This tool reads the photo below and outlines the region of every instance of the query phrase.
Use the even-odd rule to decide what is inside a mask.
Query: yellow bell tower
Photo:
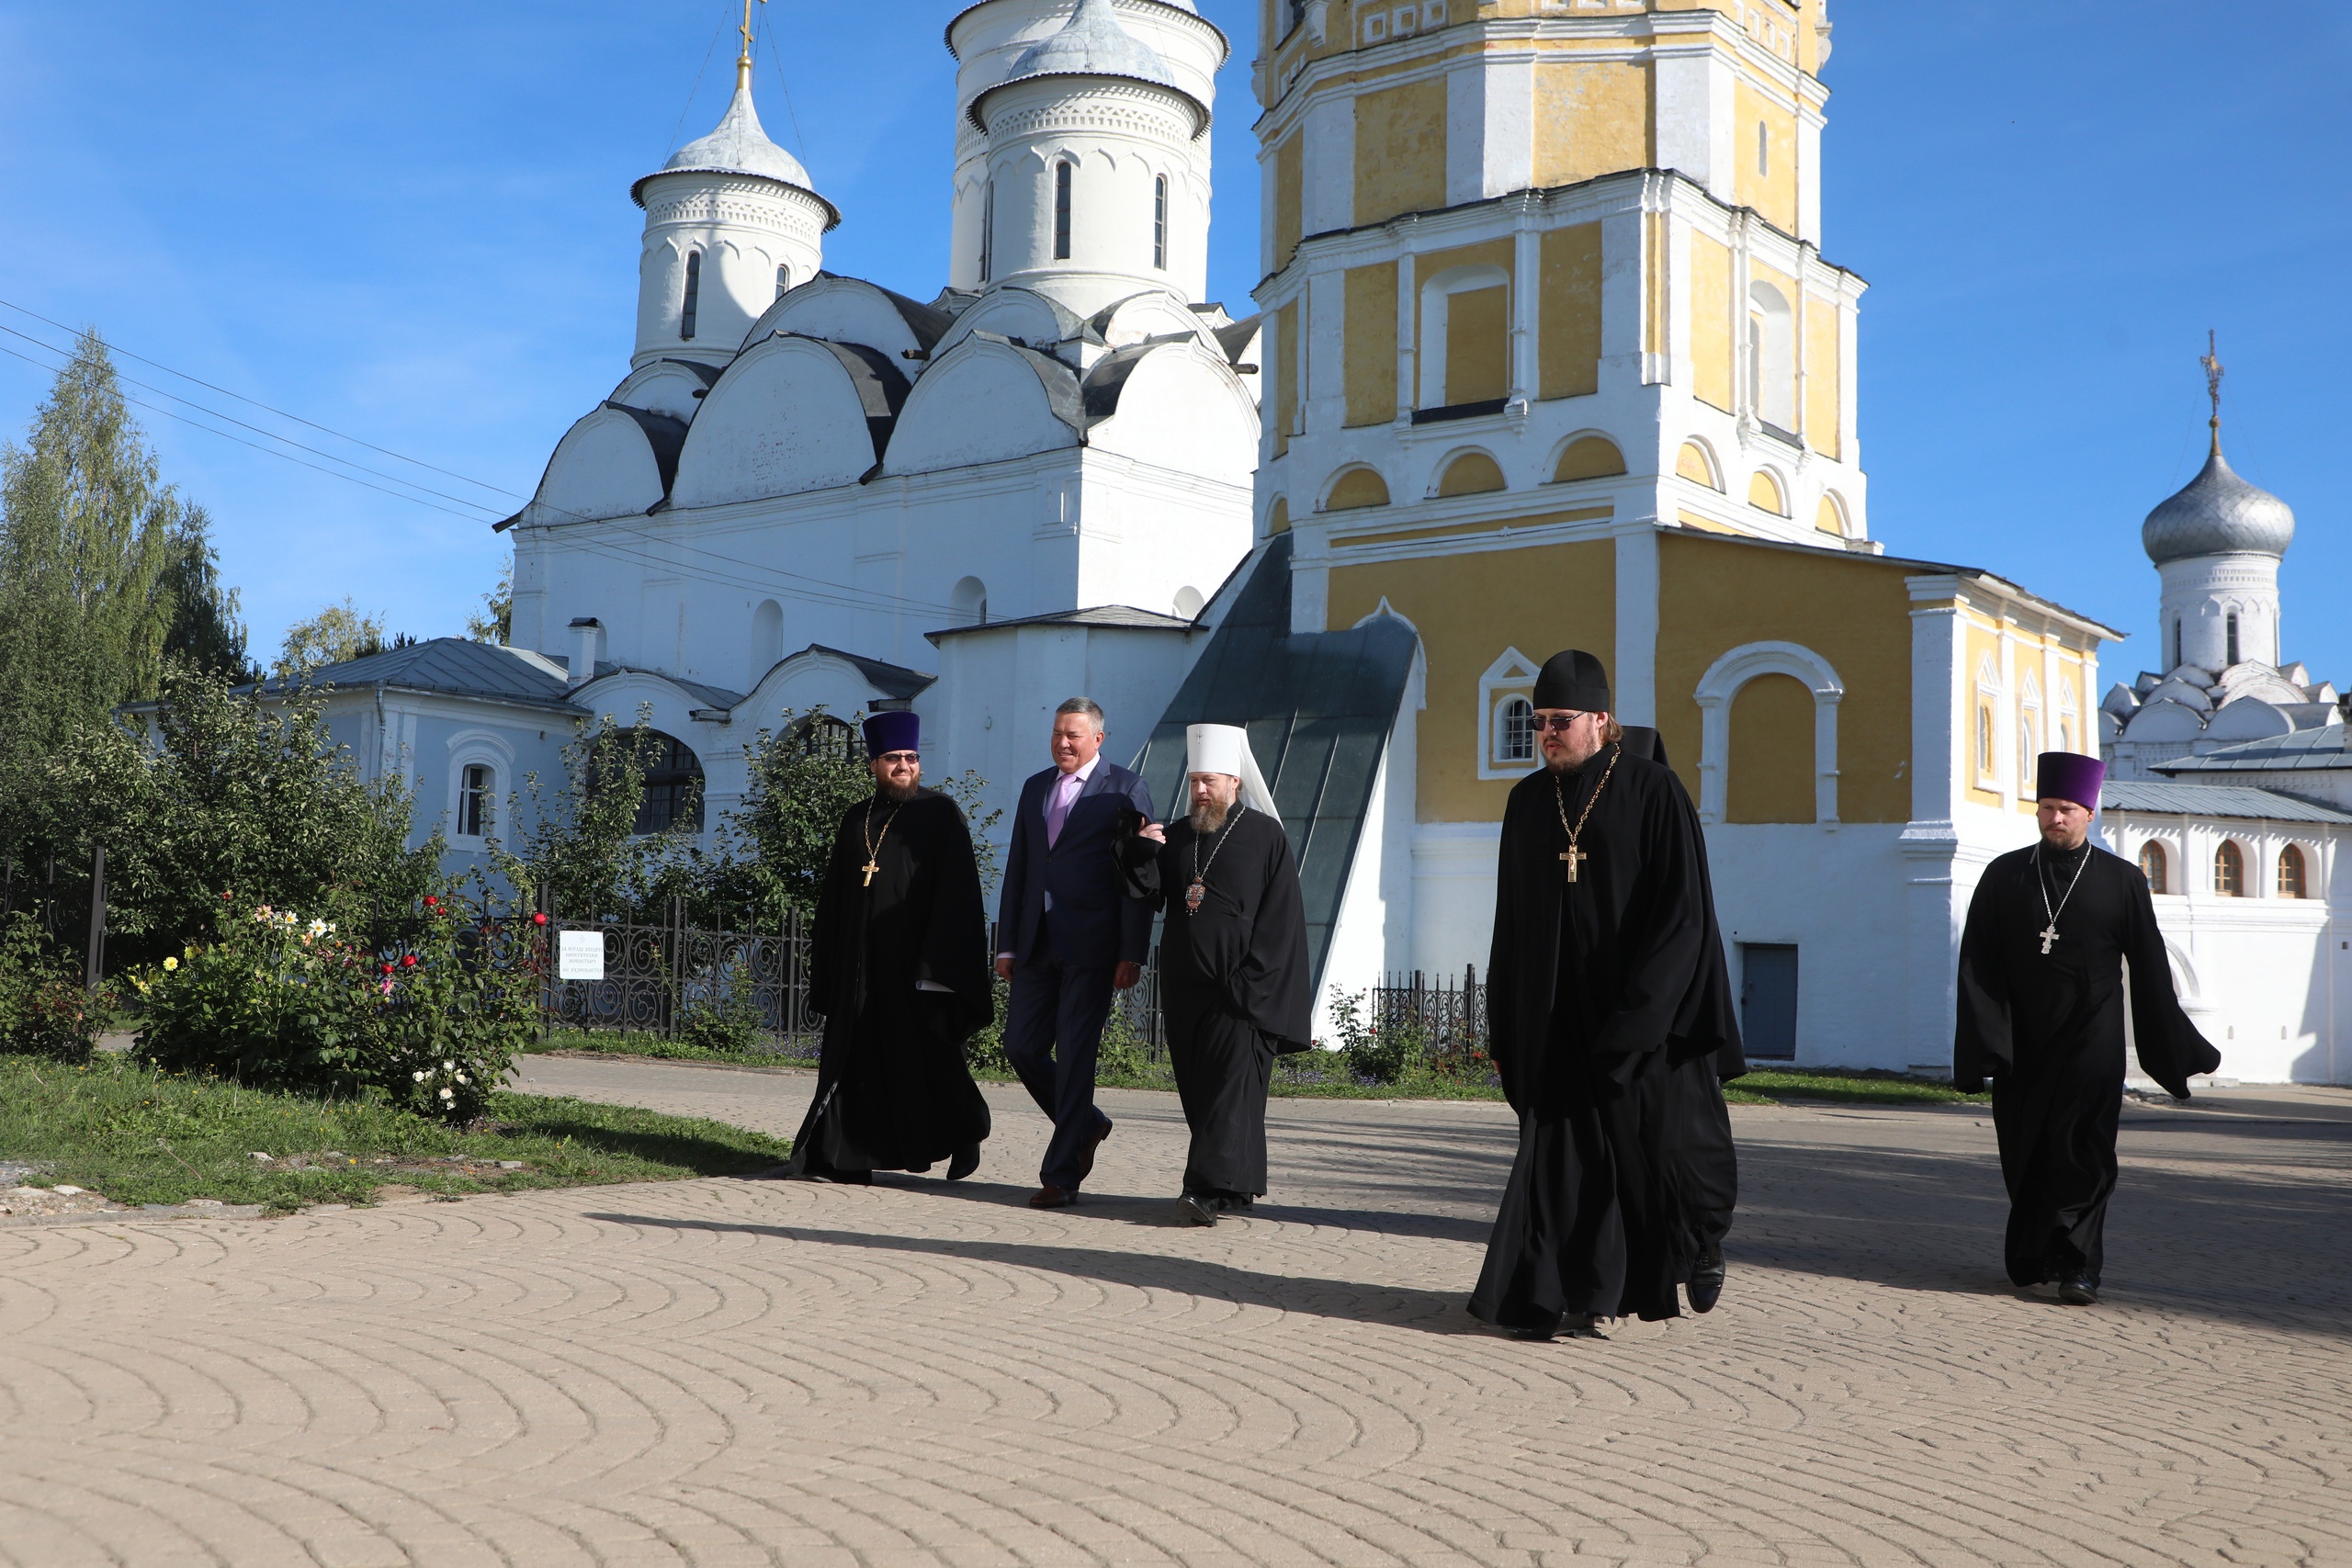
[[[1265,438],[1258,492],[1261,531],[1294,530],[1295,622],[1302,631],[1324,626],[1321,576],[1365,535],[1462,538],[1494,530],[1592,538],[1637,524],[1759,536],[1834,549],[1871,551],[1853,412],[1858,277],[1821,259],[1818,164],[1829,30],[1823,0],[1263,0],[1256,75],[1264,196]]]

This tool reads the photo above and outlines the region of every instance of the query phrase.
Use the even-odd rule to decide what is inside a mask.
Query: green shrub
[[[752,1053],[761,1046],[766,1022],[746,965],[739,964],[712,976],[704,993],[688,1001],[682,1012],[676,1035],[677,1043],[696,1049],[738,1054]]]
[[[1400,1024],[1384,1029],[1367,1018],[1371,999],[1366,992],[1345,993],[1335,1004],[1334,1020],[1344,1069],[1351,1075],[1382,1085],[1396,1084],[1421,1069],[1430,1052],[1426,1032],[1417,1024]]]
[[[19,910],[0,926],[0,1050],[75,1064],[89,1060],[101,1027],[104,1010],[100,999],[91,997],[63,960],[50,952],[32,916]]]

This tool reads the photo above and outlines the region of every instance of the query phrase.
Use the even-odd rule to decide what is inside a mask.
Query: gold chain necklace
[[[1193,864],[1193,877],[1184,896],[1184,902],[1188,914],[1196,913],[1205,897],[1204,874],[1229,839],[1231,829],[1248,808],[1238,800],[1218,835],[1216,848],[1211,851],[1207,866],[1201,863],[1199,846],[1200,840],[1197,836],[1191,846]]]
[[[1573,827],[1569,825],[1565,808],[1565,800],[1558,772],[1554,772],[1555,805],[1561,825],[1567,837],[1569,849],[1556,857],[1565,863],[1566,881],[1572,885],[1580,881],[1579,865],[1589,855],[1578,848],[1579,836],[1611,775],[1615,763],[1622,752],[1622,746],[1613,748],[1601,778]]]
[[[870,799],[860,831],[867,852],[866,863],[860,868],[865,875],[862,886],[870,886],[879,869],[878,852],[898,812],[899,807],[895,805],[890,814],[885,818],[879,835],[872,833],[871,825],[876,802]]]

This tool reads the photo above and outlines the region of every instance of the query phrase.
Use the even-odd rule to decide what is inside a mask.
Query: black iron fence
[[[1484,1049],[1487,1039],[1488,987],[1479,981],[1475,965],[1469,965],[1458,976],[1448,975],[1432,977],[1420,971],[1385,976],[1383,984],[1368,992],[1369,1023],[1383,1033],[1403,1030],[1418,1032],[1432,1055]]]
[[[797,909],[782,909],[771,923],[745,921],[746,930],[696,925],[688,920],[683,898],[655,908],[591,919],[550,918],[552,958],[545,1007],[547,1029],[628,1031],[673,1037],[699,1032],[801,1057],[814,1055],[823,1021],[811,1008],[808,987],[808,922]],[[594,978],[563,978],[567,967],[594,969]],[[589,934],[597,940],[584,954],[579,939]]]
[[[76,953],[81,957],[85,987],[95,991],[104,976],[107,941],[106,854],[103,847],[93,846],[74,852],[44,854],[29,863],[12,851],[0,850],[0,923],[21,912],[31,915],[52,948]]]

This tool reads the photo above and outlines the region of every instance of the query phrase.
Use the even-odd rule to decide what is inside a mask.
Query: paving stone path
[[[0,1562],[32,1568],[126,1565],[854,1565],[1380,1564],[2352,1564],[2352,1095],[2327,1091],[2218,1092],[2198,1109],[2130,1108],[2105,1305],[2075,1311],[2009,1290],[1997,1272],[2000,1199],[1988,1124],[1974,1110],[1737,1109],[1745,1193],[1724,1304],[1708,1318],[1619,1328],[1608,1341],[1526,1346],[1483,1332],[1461,1309],[1510,1148],[1508,1117],[1493,1105],[1277,1101],[1275,1195],[1255,1216],[1204,1232],[1171,1222],[1182,1130],[1169,1096],[1106,1094],[1118,1127],[1084,1206],[1049,1214],[1021,1207],[1044,1128],[1018,1095],[991,1090],[1000,1129],[980,1175],[960,1187],[909,1177],[863,1190],[743,1179],[612,1187],[244,1221],[142,1218],[0,1231]],[[788,1134],[807,1100],[806,1076],[537,1058],[529,1088],[724,1118]]]

